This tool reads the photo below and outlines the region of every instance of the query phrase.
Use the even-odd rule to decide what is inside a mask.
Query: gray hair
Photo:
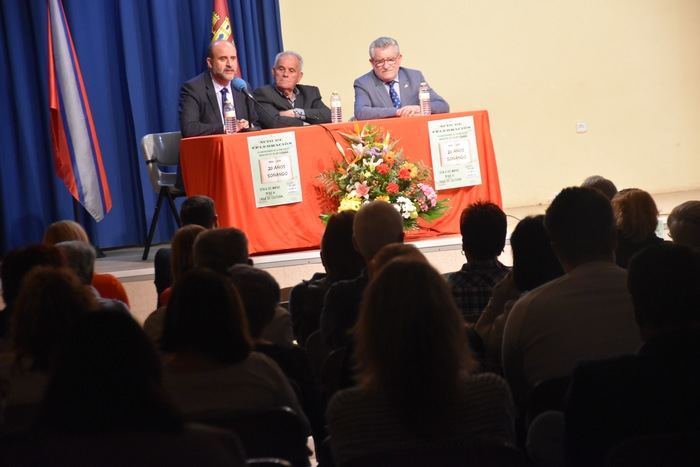
[[[273,68],[277,66],[279,61],[283,56],[287,56],[287,55],[295,57],[299,62],[299,70],[297,71],[302,71],[303,67],[303,59],[299,53],[289,50],[278,53],[275,57]]]
[[[82,283],[87,285],[92,282],[96,257],[96,253],[94,247],[88,243],[83,241],[76,240],[61,242],[55,245],[64,255],[67,260],[68,266],[78,277]]]
[[[399,43],[395,39],[388,37],[384,37],[384,36],[376,39],[370,44],[369,48],[369,52],[370,58],[373,58],[375,48],[379,48],[382,49],[391,46],[395,46],[397,50],[397,53],[400,53]]]

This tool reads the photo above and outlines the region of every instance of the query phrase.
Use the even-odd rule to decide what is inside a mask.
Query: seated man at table
[[[222,40],[212,42],[208,48],[206,61],[208,70],[183,84],[180,94],[179,110],[181,131],[183,137],[208,135],[224,133],[223,104],[228,98],[232,100],[236,113],[239,129],[249,129],[257,124],[257,116],[253,104],[249,102],[244,93],[233,89],[231,82],[234,78],[238,69],[237,51],[235,45],[231,42]]]
[[[263,86],[255,90],[254,95],[262,109],[259,113],[259,117],[262,128],[279,128],[331,122],[331,111],[323,102],[318,87],[298,84],[303,76],[303,59],[298,53],[291,51],[283,51],[276,56],[272,73],[275,84],[271,86]]]
[[[401,67],[402,56],[400,52],[399,45],[395,39],[387,37],[380,37],[372,42],[369,47],[370,63],[374,66],[372,70],[355,80],[354,85],[355,95],[354,110],[355,118],[360,120],[393,117],[405,117],[421,115],[418,95],[420,83],[426,81],[422,73],[418,70]],[[432,113],[449,113],[449,104],[431,88],[431,105]]]

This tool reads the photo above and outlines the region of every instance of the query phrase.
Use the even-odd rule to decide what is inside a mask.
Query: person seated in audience
[[[176,282],[183,274],[194,267],[194,263],[193,254],[195,241],[199,234],[207,230],[206,228],[197,224],[187,224],[177,230],[174,235],[172,240],[168,262],[170,261],[172,282]],[[169,286],[159,294],[158,303],[162,306],[167,305],[171,292],[171,286]]]
[[[93,246],[86,242],[80,241],[67,241],[56,244],[56,247],[62,252],[66,259],[67,265],[76,275],[81,282],[93,293],[101,308],[109,308],[125,312],[129,312],[128,308],[125,303],[119,300],[109,299],[102,297],[97,289],[91,285],[94,269],[96,254]]]
[[[601,176],[597,175],[593,175],[585,179],[581,186],[595,189],[605,196],[608,200],[612,200],[612,199],[618,191],[614,183],[610,180]]]
[[[493,287],[508,274],[509,268],[498,261],[498,257],[502,252],[505,245],[507,224],[506,215],[497,205],[489,202],[478,202],[472,204],[463,210],[460,219],[460,230],[462,237],[462,249],[467,261],[460,270],[449,275],[448,279],[454,299],[466,322],[471,323],[476,322],[489,301]]]
[[[0,387],[2,391],[3,422],[1,428],[2,432],[22,431],[28,429],[43,396],[51,368],[58,349],[80,313],[97,309],[98,305],[95,296],[78,278],[72,271],[65,267],[45,266],[37,266],[26,275],[15,303],[16,307],[12,319],[12,348],[10,353],[3,354],[0,366]]]
[[[272,321],[279,304],[280,296],[280,289],[276,280],[267,271],[247,265],[239,264],[230,268],[229,275],[240,296],[244,306],[254,350],[266,355],[275,361],[290,381],[296,392],[303,409],[311,424],[314,438],[319,446],[325,438],[325,421],[321,404],[321,397],[318,385],[312,372],[306,352],[302,347],[296,346],[292,347],[280,346],[265,337],[266,329]]]
[[[218,216],[216,212],[214,201],[210,198],[202,195],[187,197],[183,202],[180,208],[180,218],[182,226],[194,225],[198,225],[206,229],[211,229],[217,227],[218,223]],[[165,304],[160,302],[160,297],[164,290],[171,286],[173,281],[172,270],[172,248],[165,247],[158,250],[154,258],[154,281],[158,297],[157,307],[159,307]]]
[[[691,200],[683,203],[673,208],[667,219],[667,223],[670,235],[674,243],[688,246],[692,248],[700,249],[700,201],[696,200]]]
[[[331,122],[331,113],[329,108],[324,104],[318,87],[299,84],[303,76],[303,59],[298,53],[291,51],[283,51],[276,55],[272,72],[274,86],[263,86],[256,89],[254,95],[257,101],[259,121],[263,128],[281,128]]]
[[[658,210],[654,201],[650,194],[640,189],[633,188],[620,191],[612,199],[612,203],[617,229],[616,263],[621,267],[626,268],[631,257],[637,252],[650,245],[658,244],[664,241],[655,234],[658,222]]]
[[[493,289],[492,296],[474,328],[484,343],[487,367],[500,372],[501,368],[501,350],[504,326],[512,306],[521,295],[540,286],[562,275],[563,271],[559,262],[553,250],[544,225],[544,215],[524,217],[516,226],[510,238],[513,261],[512,271],[503,278]]]
[[[32,433],[37,440],[28,457],[39,460],[35,465],[169,465],[244,466],[244,456],[234,436],[215,430],[187,426],[162,385],[161,366],[158,354],[137,323],[128,314],[111,311],[95,311],[80,315],[67,334],[53,365],[54,370]]]
[[[592,188],[570,187],[561,191],[546,210],[545,227],[565,274],[529,292],[514,303],[505,325],[502,350],[502,366],[518,407],[526,407],[531,389],[540,381],[569,376],[577,362],[584,359],[599,358],[634,352],[641,343],[634,321],[631,298],[626,286],[627,272],[614,263],[614,250],[616,235],[612,206],[604,196]]]
[[[289,300],[289,309],[292,319],[295,338],[303,346],[309,335],[318,330],[323,302],[326,292],[330,286],[342,280],[349,280],[358,277],[364,267],[364,261],[361,256],[353,246],[352,239],[352,228],[355,215],[355,211],[345,211],[330,215],[320,244],[320,258],[326,273],[315,273],[309,281],[305,280],[293,287]]]
[[[3,260],[0,266],[0,281],[2,285],[2,294],[5,307],[0,313],[0,349],[6,348],[9,343],[10,325],[15,302],[19,294],[24,277],[35,267],[40,265],[59,267],[66,265],[66,259],[58,249],[51,245],[30,245],[10,251]]]
[[[42,243],[49,245],[55,245],[62,242],[71,241],[81,241],[90,244],[89,238],[83,227],[75,221],[69,220],[62,220],[52,223],[45,231]],[[119,300],[129,307],[130,303],[125,288],[119,279],[112,274],[104,273],[94,273],[92,277],[91,284],[99,293],[101,298]]]
[[[359,305],[365,288],[368,282],[367,270],[365,268],[358,277],[350,280],[340,281],[331,286],[326,294],[320,320],[320,329],[322,340],[329,349],[335,349],[346,346],[351,340],[349,332],[357,320]],[[369,263],[377,252],[385,245],[397,242],[402,243],[404,237],[402,217],[391,204],[381,201],[373,201],[362,206],[355,216],[353,223],[353,243],[359,254],[363,257],[365,264]]]
[[[700,307],[700,253],[684,246],[668,244],[649,246],[631,259],[628,270],[628,285],[633,301],[635,318],[644,343],[636,354],[603,360],[581,363],[573,372],[565,414],[567,456],[572,466],[602,465],[609,450],[626,438],[645,435],[692,432],[700,432]]]
[[[167,309],[160,349],[164,351],[165,384],[180,409],[187,415],[194,418],[199,414],[238,409],[268,409],[287,406],[293,409],[308,426],[305,415],[289,382],[276,363],[266,356],[253,350],[244,309],[237,291],[226,277],[205,269],[195,269],[188,272],[175,284]]]
[[[425,261],[399,257],[385,265],[367,287],[355,332],[359,385],[337,392],[330,402],[327,413],[331,449],[338,465],[356,458],[386,451],[426,447],[444,447],[485,438],[502,442],[514,442],[512,399],[507,385],[502,378],[494,374],[470,375],[473,361],[465,341],[462,318],[451,296],[448,285],[439,273]]]

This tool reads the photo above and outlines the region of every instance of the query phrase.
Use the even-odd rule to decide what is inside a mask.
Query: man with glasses
[[[398,42],[394,38],[380,37],[372,42],[369,47],[370,62],[374,69],[354,81],[355,96],[354,111],[356,118],[360,120],[393,117],[407,117],[421,115],[418,96],[420,83],[426,81],[421,71],[401,67],[401,55]],[[449,112],[449,104],[431,88],[431,103],[432,113],[444,113]]]

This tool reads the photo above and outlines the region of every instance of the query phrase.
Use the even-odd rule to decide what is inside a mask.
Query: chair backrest
[[[144,159],[146,163],[150,179],[155,192],[159,192],[162,186],[166,186],[171,187],[175,185],[177,176],[177,170],[172,168],[178,165],[179,160],[181,132],[167,132],[163,133],[146,134],[141,141],[141,146]],[[170,165],[172,171],[164,171],[160,169]]]
[[[261,410],[218,410],[195,414],[188,417],[191,421],[229,430],[235,433],[240,440],[247,455],[252,458],[278,458],[288,460],[295,466],[309,466],[309,452],[307,446],[307,430],[300,418],[290,407],[280,407],[275,409]]]

